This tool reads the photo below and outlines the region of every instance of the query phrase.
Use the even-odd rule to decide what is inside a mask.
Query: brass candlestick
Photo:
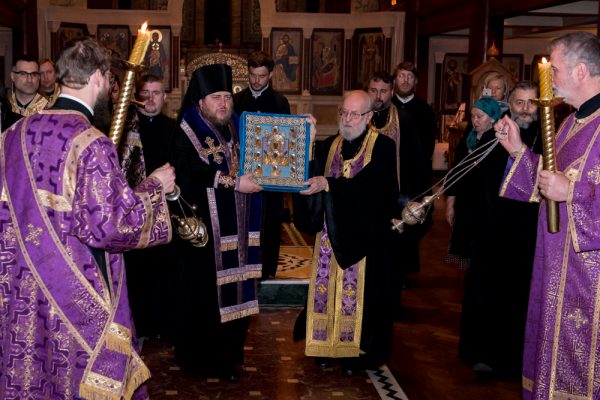
[[[145,21],[139,31],[128,61],[125,62],[127,69],[122,87],[120,89],[119,97],[115,108],[109,133],[109,137],[114,144],[118,147],[123,133],[128,111],[129,105],[131,101],[131,96],[134,90],[136,73],[141,71],[145,67],[142,65],[150,40],[150,33],[147,29],[148,24]]]
[[[131,96],[135,88],[135,77],[138,72],[144,69],[144,66],[139,64],[134,64],[128,61],[124,63],[127,65],[127,69],[119,94],[118,100],[114,110],[113,118],[109,132],[109,137],[115,146],[119,146],[126,122],[129,105],[131,101]]]
[[[543,166],[544,170],[556,172],[556,150],[554,126],[554,117],[553,108],[562,102],[563,98],[554,97],[546,98],[535,99],[540,108],[542,141],[543,145]],[[551,233],[555,233],[559,231],[559,213],[558,202],[546,198],[548,231]]]

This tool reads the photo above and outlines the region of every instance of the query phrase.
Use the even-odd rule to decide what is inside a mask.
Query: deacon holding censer
[[[508,117],[501,119],[495,126],[499,143],[511,154],[500,195],[512,199],[531,202],[545,200],[541,205],[536,249],[530,293],[523,360],[523,398],[527,400],[558,398],[599,399],[600,390],[600,360],[597,356],[600,303],[600,226],[598,220],[600,209],[600,141],[598,137],[600,133],[600,37],[584,32],[574,32],[553,40],[549,47],[551,63],[543,63],[540,67],[540,99],[544,145],[543,171],[539,166],[541,159],[522,143],[517,124]],[[557,100],[553,99],[553,92],[577,110],[564,120],[555,138],[553,134],[552,108]],[[511,240],[509,236],[499,246],[506,252],[511,252]],[[552,215],[551,207],[557,207],[556,214]],[[558,220],[558,211],[563,217]],[[519,229],[518,220],[514,229]],[[556,151],[552,144],[556,140]]]

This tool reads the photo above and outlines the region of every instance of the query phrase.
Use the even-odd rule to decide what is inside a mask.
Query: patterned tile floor
[[[342,375],[338,365],[324,371],[303,354],[304,342],[292,342],[293,325],[300,308],[262,308],[260,315],[252,317],[247,343],[245,370],[239,383],[231,383],[192,376],[178,368],[173,361],[173,350],[168,343],[157,341],[146,341],[142,354],[154,375],[148,382],[151,399],[216,399],[223,400],[244,399],[297,400],[355,399],[366,400],[391,399],[414,400],[520,400],[520,383],[495,380],[479,380],[472,370],[457,359],[457,351],[462,293],[463,270],[444,262],[450,232],[443,215],[445,205],[442,198],[436,204],[433,227],[421,243],[422,271],[410,277],[411,288],[403,292],[401,310],[389,310],[396,313],[397,320],[394,325],[394,347],[389,369],[347,377]],[[310,246],[310,237],[299,238],[293,231],[288,237],[282,236],[282,246]],[[291,270],[296,258],[303,258],[297,252],[289,256]],[[391,372],[401,387],[395,385]]]
[[[310,270],[312,259],[312,247],[306,246],[281,246],[279,260],[276,276],[277,279],[308,279],[310,275]]]
[[[240,382],[232,383],[204,377],[195,377],[180,369],[173,361],[173,348],[167,343],[156,341],[145,341],[142,356],[154,374],[147,384],[152,399],[236,399],[293,400],[297,399],[310,400],[335,399],[360,400],[380,399],[380,397],[368,374],[364,372],[352,377],[342,376],[339,366],[335,365],[323,371],[311,359],[303,356],[304,342],[294,343],[291,336],[295,319],[300,310],[291,308],[263,309],[260,315],[252,317],[245,353],[246,361]],[[397,397],[384,397],[391,399],[405,399]]]

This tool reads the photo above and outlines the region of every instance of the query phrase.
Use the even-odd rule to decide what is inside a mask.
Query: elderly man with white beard
[[[392,270],[393,266],[391,218],[397,213],[396,204],[398,193],[395,144],[389,137],[379,134],[368,125],[373,115],[371,98],[365,91],[354,91],[347,94],[339,111],[339,131],[316,147],[307,189],[300,192],[294,207],[296,221],[307,222],[303,229],[318,232],[315,243],[315,254],[310,280],[306,322],[306,355],[317,357],[316,362],[323,367],[330,366],[332,358],[341,358],[343,374],[352,375],[365,368],[374,369],[387,362],[391,353],[393,316],[390,305],[393,301]]]

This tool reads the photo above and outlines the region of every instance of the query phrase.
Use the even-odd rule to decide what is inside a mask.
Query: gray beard
[[[532,123],[538,120],[537,115],[535,113],[531,115],[532,119],[533,120],[529,122],[519,118],[520,119],[516,119],[515,121],[519,127],[519,128],[523,129],[527,129]]]
[[[531,124],[531,122],[524,121],[522,120],[517,120],[519,121],[515,121],[519,127],[519,128],[524,129],[528,129]]]

